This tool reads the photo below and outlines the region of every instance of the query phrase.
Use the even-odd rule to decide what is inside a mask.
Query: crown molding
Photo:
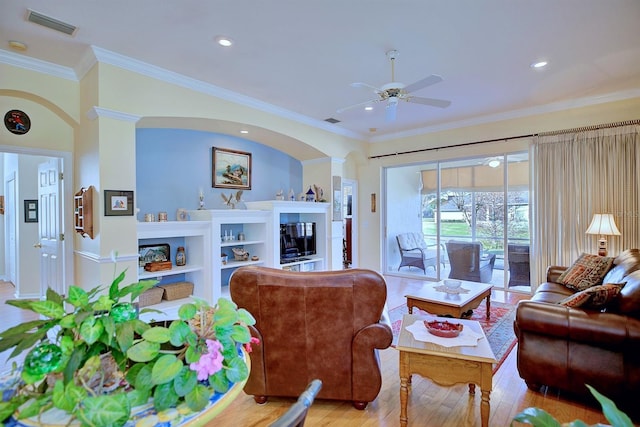
[[[98,60],[93,50],[93,46],[89,46],[85,51],[79,62],[78,62],[74,68],[74,69],[80,81],[90,71],[92,67],[98,63]]]
[[[0,63],[3,63],[17,67],[49,75],[56,77],[74,81],[78,81],[78,77],[73,69],[45,61],[40,60],[21,55],[8,51],[0,49]]]
[[[87,111],[86,116],[88,119],[93,121],[99,117],[104,117],[127,122],[138,122],[141,118],[140,116],[134,115],[113,110],[100,107],[94,106]]]
[[[357,140],[363,140],[363,135],[344,129],[321,120],[314,119],[247,96],[241,95],[223,88],[210,84],[155,66],[94,46],[90,46],[77,65],[72,69],[3,50],[0,50],[0,63],[3,63],[57,77],[78,81],[98,62],[105,63],[149,77],[255,109],[332,133]]]
[[[362,135],[336,126],[321,120],[314,119],[273,105],[253,98],[236,93],[212,84],[207,83],[152,65],[94,46],[90,47],[98,62],[105,63],[162,81],[222,99],[307,125],[347,137],[362,140]]]

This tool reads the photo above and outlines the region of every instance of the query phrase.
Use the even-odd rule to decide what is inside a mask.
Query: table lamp
[[[607,256],[607,242],[604,236],[611,235],[621,235],[621,234],[616,225],[612,214],[594,214],[592,221],[585,234],[591,234],[600,235],[599,239],[598,256]]]

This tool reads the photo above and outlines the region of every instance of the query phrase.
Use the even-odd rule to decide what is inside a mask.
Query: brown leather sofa
[[[589,385],[616,402],[618,406],[635,415],[640,414],[637,403],[640,392],[640,250],[632,249],[624,252],[615,259],[613,267],[604,278],[603,283],[626,283],[612,305],[600,311],[566,307],[557,303],[575,292],[557,282],[560,275],[567,267],[552,266],[547,269],[547,281],[539,286],[531,299],[518,303],[514,328],[518,340],[517,353],[517,367],[520,375],[531,390],[538,390],[544,385],[567,392],[570,397],[586,397],[588,401],[598,406],[585,385]]]
[[[261,341],[250,354],[251,362],[250,376],[244,390],[259,403],[264,403],[269,396],[298,397],[312,379],[321,379],[323,386],[317,398],[352,401],[355,408],[362,409],[377,397],[381,386],[381,373],[377,350],[389,347],[392,341],[392,331],[386,308],[386,284],[384,278],[374,271],[359,269],[313,272],[293,272],[263,267],[240,267],[230,277],[230,298],[240,307],[247,309],[257,320],[251,333]]]

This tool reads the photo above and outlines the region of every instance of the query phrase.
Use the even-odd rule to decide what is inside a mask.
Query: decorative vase
[[[309,202],[314,202],[315,200],[315,194],[311,187],[311,185],[306,193],[306,201]]]
[[[176,266],[185,266],[186,264],[186,257],[184,247],[181,246],[177,248],[176,257]]]

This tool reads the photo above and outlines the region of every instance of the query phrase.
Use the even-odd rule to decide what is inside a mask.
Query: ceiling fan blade
[[[364,106],[375,103],[380,101],[380,99],[374,99],[376,100],[371,100],[352,105],[345,107],[336,110],[337,113],[341,113],[348,110]]]
[[[382,91],[378,88],[373,86],[366,83],[360,82],[356,82],[350,84],[351,87],[360,88],[370,89],[373,90],[374,93],[380,94]]]
[[[433,74],[429,76],[413,83],[405,87],[404,90],[406,93],[410,93],[440,82],[443,80],[441,76]]]
[[[432,98],[414,97],[407,97],[405,100],[408,102],[426,105],[442,108],[446,108],[446,107],[450,106],[451,102],[452,101]]]
[[[387,122],[392,122],[396,120],[397,112],[397,102],[387,103],[385,116]]]

